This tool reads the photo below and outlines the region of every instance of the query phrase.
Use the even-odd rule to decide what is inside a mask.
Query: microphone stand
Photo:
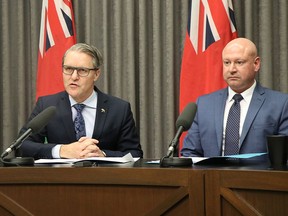
[[[32,157],[20,157],[5,159],[2,157],[0,157],[0,161],[2,162],[4,166],[33,166],[34,164],[34,158]]]
[[[170,157],[164,156],[166,157],[161,158],[160,163],[160,167],[191,167],[193,163],[192,159],[190,158],[184,158],[174,157]]]
[[[30,128],[22,134],[17,140],[15,140],[13,144],[1,154],[0,159],[4,166],[29,166],[34,165],[34,158],[32,157],[21,157],[11,158],[5,159],[6,156],[22,144],[23,141],[32,133],[32,129]]]
[[[0,162],[2,162],[4,166],[33,166],[34,164],[34,158],[32,157],[21,157],[11,158],[5,159],[5,157],[10,153],[10,149],[9,151],[6,151],[1,154],[0,158]]]
[[[176,142],[171,141],[173,142],[171,143],[175,145],[171,145],[169,148],[167,155],[162,158],[161,157],[160,163],[160,167],[191,167],[193,163],[193,162],[191,158],[185,158],[173,157],[174,151],[174,146],[176,146],[179,142],[178,138]]]

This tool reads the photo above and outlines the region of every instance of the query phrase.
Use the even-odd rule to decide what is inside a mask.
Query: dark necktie
[[[235,94],[233,98],[234,102],[230,109],[228,116],[226,127],[225,138],[225,146],[224,155],[232,155],[239,154],[239,140],[240,116],[240,101],[244,98],[239,94]]]
[[[82,115],[82,110],[84,109],[85,105],[83,104],[75,104],[73,107],[77,110],[76,119],[75,117],[74,123],[76,135],[76,139],[79,140],[81,137],[86,136],[85,123],[84,119]]]

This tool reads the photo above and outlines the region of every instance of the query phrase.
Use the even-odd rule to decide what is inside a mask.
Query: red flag
[[[226,86],[222,74],[222,51],[225,45],[231,40],[237,37],[236,27],[233,8],[231,0],[191,0],[189,4],[189,18],[183,53],[180,80],[180,99],[179,106],[180,113],[189,102],[195,102],[199,96],[217,90]],[[179,150],[182,146],[182,142],[180,142]],[[185,135],[183,133],[182,139]]]
[[[41,23],[40,32],[39,44],[38,63],[37,84],[36,93],[36,99],[40,96],[51,94],[64,90],[62,75],[62,58],[66,50],[74,44],[76,43],[76,34],[74,21],[74,17],[72,5],[72,0],[43,0],[42,5]]]

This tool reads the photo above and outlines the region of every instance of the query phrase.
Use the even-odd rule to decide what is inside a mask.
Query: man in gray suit
[[[234,102],[233,96],[240,93],[243,98],[240,102],[240,123],[238,141],[239,154],[246,153],[256,153],[267,152],[266,142],[266,136],[274,134],[283,134],[288,135],[288,95],[283,93],[262,87],[255,79],[260,67],[260,58],[257,53],[257,49],[254,43],[247,39],[243,38],[238,38],[229,42],[222,51],[223,67],[223,76],[228,85],[227,88],[199,97],[197,101],[198,109],[194,121],[185,138],[182,150],[181,155],[188,157],[195,156],[206,157],[219,156],[224,155],[226,146],[225,145],[226,128],[229,110]]]
[[[43,130],[25,140],[17,152],[17,156],[32,157],[36,159],[43,158],[76,158],[99,157],[107,156],[114,157],[121,157],[130,152],[133,157],[143,157],[139,136],[136,129],[135,123],[129,103],[121,99],[103,93],[93,85],[97,81],[100,75],[100,67],[103,61],[102,56],[97,48],[83,43],[79,43],[74,45],[66,51],[62,59],[63,77],[65,91],[39,98],[31,115],[29,121],[49,106],[56,106],[56,114],[48,123]],[[21,133],[26,132],[26,126],[22,128]],[[78,106],[83,108],[83,110],[77,111]],[[76,118],[78,123],[74,125]]]

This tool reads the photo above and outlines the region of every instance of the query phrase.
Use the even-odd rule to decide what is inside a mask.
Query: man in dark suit
[[[223,76],[229,87],[210,94],[199,97],[197,101],[198,109],[194,121],[185,138],[182,150],[181,155],[189,157],[193,156],[208,157],[225,155],[225,148],[228,148],[225,142],[227,120],[230,108],[234,102],[233,97],[236,94],[240,94],[243,98],[240,102],[240,124],[237,145],[238,143],[239,153],[258,153],[267,152],[266,139],[266,135],[279,134],[288,135],[288,95],[283,93],[262,87],[255,79],[260,67],[260,61],[255,44],[249,40],[244,38],[237,38],[228,43],[225,47],[222,53],[223,65]]]
[[[63,79],[65,91],[52,95],[45,96],[38,99],[35,107],[29,119],[29,121],[49,106],[56,106],[56,114],[48,123],[40,133],[31,136],[23,142],[17,153],[18,156],[40,158],[76,158],[99,157],[107,156],[112,157],[120,157],[130,152],[133,157],[143,157],[139,136],[137,132],[131,108],[129,103],[118,98],[102,93],[99,89],[94,86],[94,82],[100,77],[100,67],[103,61],[101,53],[94,47],[84,43],[80,43],[73,46],[67,50],[62,59],[63,75]],[[77,130],[74,126],[74,121],[81,118],[83,120]],[[83,110],[78,114],[76,108],[77,104],[83,104]],[[25,125],[19,133],[23,133],[26,129]],[[79,127],[84,129],[78,132]],[[75,138],[79,135],[80,138]]]

